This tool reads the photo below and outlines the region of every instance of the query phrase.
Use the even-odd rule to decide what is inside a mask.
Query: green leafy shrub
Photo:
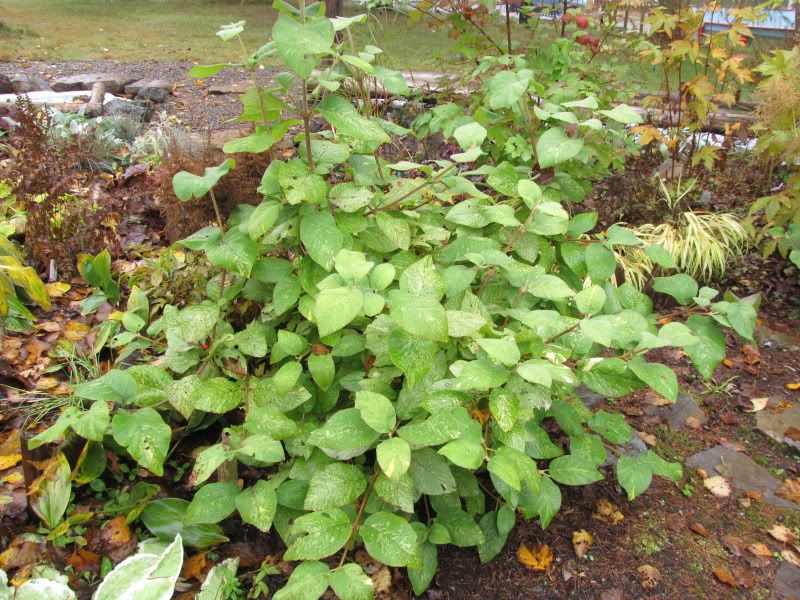
[[[280,55],[292,73],[278,76],[286,90],[299,77],[303,102],[297,107],[258,87],[243,96],[244,112],[263,124],[227,150],[265,151],[285,132],[286,114],[298,114],[300,158],[273,161],[263,175],[261,205],[241,205],[230,217],[181,241],[223,272],[206,283],[206,300],[180,308],[169,304],[152,323],[147,297],[135,289],[121,318],[104,327],[101,338],[130,356],[132,348],[160,355],[156,362],[118,369],[75,387],[75,396],[93,405],[87,410],[69,409],[28,445],[48,444],[71,432],[92,441],[113,440],[113,447],[159,477],[175,444],[173,427],[185,434],[213,427],[219,438],[197,455],[190,481],[198,488],[192,499],[161,498],[145,506],[140,519],[153,534],[170,543],[179,534],[186,545],[204,548],[227,540],[219,523],[233,515],[264,532],[275,530],[287,546],[285,560],[301,561],[276,599],[320,597],[330,587],[343,599],[371,597],[371,581],[348,556],[357,544],[386,566],[406,567],[414,592],[421,595],[435,575],[439,544],[476,547],[483,562],[499,554],[517,518],[538,518],[546,528],[561,508],[561,486],[587,485],[602,479],[609,449],[629,442],[633,432],[621,415],[587,409],[578,392],[581,385],[612,399],[648,386],[674,401],[678,393],[678,379],[669,367],[646,359],[650,349],[681,347],[707,378],[725,356],[724,326],[750,340],[756,319],[753,305],[731,297],[713,302],[716,292],[679,273],[655,279],[654,290],[672,297],[679,306],[663,326],[651,300],[628,283],[615,286],[616,248],[644,246],[634,233],[618,225],[593,235],[597,214],[570,215],[563,205],[566,178],[603,165],[597,136],[621,137],[621,131],[606,132],[605,122],[630,121],[626,107],[600,109],[591,95],[539,105],[530,96],[544,84],[515,57],[486,65],[493,72],[472,115],[458,106],[458,115],[429,117],[454,121],[446,133],[461,151],[429,164],[384,162],[378,151],[399,126],[364,113],[337,92],[345,77],[377,73],[374,50],[345,55],[333,35],[354,21],[325,19],[322,4],[297,9],[281,3],[271,42],[247,59],[252,67],[272,52]],[[631,499],[645,491],[654,475],[680,481],[681,468],[648,451],[616,460],[616,477]],[[214,186],[232,165],[224,163],[201,176],[185,174],[173,180],[179,197],[212,197]],[[521,123],[533,123],[530,157],[514,162],[499,141]],[[560,112],[597,120],[568,133],[553,115]],[[259,468],[260,477],[238,487],[238,465]],[[244,26],[238,22],[219,31],[224,39],[235,38]],[[319,133],[310,132],[311,118],[325,121]],[[225,67],[196,67],[195,76]],[[324,55],[333,63],[314,74]],[[548,114],[528,120],[535,107]],[[388,69],[380,77],[397,81]]]

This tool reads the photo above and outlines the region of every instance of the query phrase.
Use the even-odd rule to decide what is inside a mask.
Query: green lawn
[[[1,0],[0,19],[5,26],[0,32],[0,60],[89,60],[105,58],[125,61],[148,60],[185,60],[212,62],[239,59],[241,53],[236,42],[222,43],[214,34],[221,24],[246,19],[248,23],[245,41],[252,50],[267,40],[277,12],[267,3],[190,0]],[[445,69],[440,56],[448,56],[454,43],[443,31],[433,32],[424,23],[408,28],[404,16],[391,12],[378,14],[370,20],[370,28],[360,28],[359,43],[375,42],[386,51],[389,62],[397,68]],[[346,9],[351,15],[360,12],[359,7],[353,6]]]

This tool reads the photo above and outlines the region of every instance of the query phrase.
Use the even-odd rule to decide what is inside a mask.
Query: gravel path
[[[59,77],[89,73],[111,72],[128,73],[135,78],[164,79],[173,84],[173,93],[166,102],[155,105],[156,114],[165,111],[176,118],[178,123],[195,132],[202,132],[237,128],[240,123],[230,121],[240,113],[239,94],[207,94],[208,88],[216,84],[228,84],[247,80],[248,74],[242,69],[228,69],[206,80],[196,80],[185,75],[194,63],[184,62],[142,61],[138,62],[98,61],[32,62],[0,62],[0,74],[10,75],[20,73],[40,76],[49,81]],[[273,77],[278,71],[274,69],[263,68],[258,71],[258,82],[265,85],[273,84]]]

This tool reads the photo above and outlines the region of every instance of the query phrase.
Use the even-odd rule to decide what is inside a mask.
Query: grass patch
[[[703,448],[703,443],[684,432],[676,431],[665,425],[659,425],[656,429],[656,434],[662,443],[659,447],[659,454],[667,460],[672,461],[683,462],[687,456],[697,453]]]

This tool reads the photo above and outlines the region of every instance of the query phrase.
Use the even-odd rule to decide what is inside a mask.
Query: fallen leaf
[[[756,502],[762,502],[763,498],[763,494],[756,490],[749,490],[745,492],[745,496],[750,499]]]
[[[373,583],[373,591],[375,595],[388,594],[391,588],[392,580],[391,572],[387,566],[382,566],[379,570],[374,573],[371,578]]]
[[[755,365],[761,362],[761,356],[757,349],[753,346],[748,344],[744,344],[741,349],[743,354],[745,358],[745,363],[749,365]]]
[[[6,571],[37,563],[41,558],[45,551],[45,545],[26,540],[21,537],[16,537],[12,541],[8,548],[0,554],[0,567]]]
[[[754,555],[763,557],[772,558],[773,554],[769,547],[765,544],[761,542],[755,542],[747,546],[747,550]]]
[[[656,436],[642,431],[637,431],[639,438],[649,446],[653,447],[657,446],[657,440]]]
[[[695,522],[690,525],[689,528],[692,531],[703,537],[708,537],[712,534],[706,527],[699,523]]]
[[[793,391],[800,390],[800,382],[796,382],[794,383],[789,383],[785,384],[785,388]]]
[[[572,535],[572,544],[577,557],[581,559],[587,554],[593,542],[593,538],[591,534],[584,529],[578,531],[574,531]]]
[[[738,442],[728,440],[724,438],[720,438],[720,444],[725,448],[737,452],[746,452],[746,449],[744,445]]]
[[[580,572],[577,564],[574,559],[569,559],[562,565],[561,572],[563,581],[567,582],[574,578],[583,576],[583,573]]]
[[[715,476],[704,479],[703,484],[715,497],[726,498],[730,496],[732,492],[732,489],[730,484],[726,478],[721,476]]]
[[[754,587],[756,583],[756,580],[752,571],[741,567],[734,569],[733,573],[735,580],[739,586],[749,589]]]
[[[696,417],[690,416],[685,419],[685,425],[691,429],[696,430],[702,428],[702,422]]]
[[[781,555],[784,560],[797,567],[800,567],[800,554],[792,550],[782,550]]]
[[[101,557],[97,554],[81,548],[76,548],[68,558],[67,563],[74,568],[77,573],[81,573],[88,571],[95,573],[99,572]]]
[[[793,441],[800,441],[800,429],[791,425],[784,433],[785,437]]]
[[[617,506],[606,499],[602,499],[597,503],[595,511],[592,516],[593,518],[611,525],[618,523],[624,519],[624,515],[618,510]]]
[[[552,564],[554,558],[551,550],[549,546],[545,544],[536,545],[533,550],[529,549],[525,544],[521,544],[517,551],[517,557],[520,563],[534,571],[547,571]]]
[[[49,333],[53,333],[62,331],[62,324],[56,321],[48,321],[37,324],[37,328]]]
[[[687,524],[686,517],[678,513],[674,513],[667,516],[665,520],[666,527],[670,530],[677,533],[682,531],[686,528]]]
[[[120,515],[107,522],[103,527],[100,534],[102,540],[107,544],[113,546],[120,546],[129,543],[132,538],[132,532],[125,522],[127,517],[124,515]]]
[[[71,289],[71,285],[63,282],[52,282],[45,285],[48,295],[52,298],[60,298],[67,292]]]
[[[613,588],[605,591],[601,593],[599,600],[624,600],[624,590],[621,588]]]
[[[640,583],[644,589],[653,589],[658,586],[658,584],[661,578],[661,573],[653,566],[645,564],[638,567],[637,570],[640,576]]]
[[[776,495],[787,500],[797,503],[800,503],[800,480],[796,479],[786,479],[776,490]]]
[[[645,402],[654,406],[661,406],[672,405],[673,402],[660,394],[649,389],[645,394],[644,400]]]
[[[751,409],[746,409],[745,412],[757,412],[763,410],[767,405],[769,401],[769,397],[763,397],[759,398],[751,398],[750,401],[753,406]]]
[[[788,544],[793,544],[796,540],[795,536],[790,529],[782,525],[777,525],[777,524],[768,531],[769,535],[778,541]]]
[[[13,467],[20,462],[22,458],[21,454],[15,454],[0,455],[0,472]]]
[[[721,567],[716,567],[713,571],[714,576],[722,583],[735,588],[738,588],[738,584],[732,574],[726,569]]]
[[[722,537],[722,544],[733,556],[738,557],[742,556],[746,549],[746,543],[741,538],[729,534]]]
[[[24,478],[22,473],[18,471],[15,471],[3,477],[6,483],[12,486],[16,486],[18,484],[23,482]]]
[[[203,572],[207,565],[206,554],[202,552],[192,556],[184,562],[181,571],[181,576],[186,579],[196,578],[201,582],[204,578]]]
[[[85,324],[75,321],[69,321],[64,328],[64,337],[68,340],[74,342],[78,342],[91,332],[91,327]]]
[[[728,358],[724,358],[722,362],[726,367],[731,368],[735,365],[734,364],[732,360]]]

